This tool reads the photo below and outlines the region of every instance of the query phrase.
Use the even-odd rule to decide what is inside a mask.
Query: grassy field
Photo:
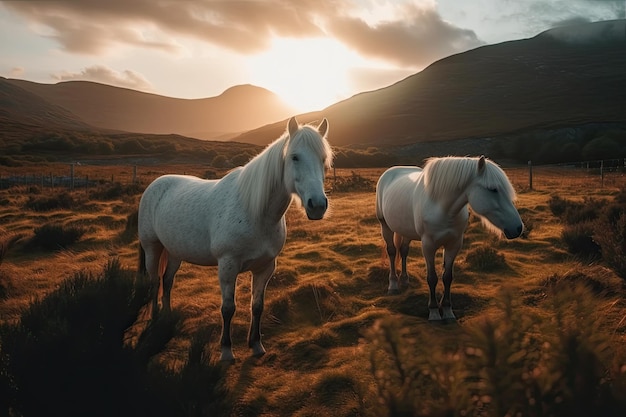
[[[267,354],[259,359],[251,358],[246,341],[249,322],[250,275],[241,274],[237,288],[237,310],[233,323],[233,349],[238,361],[225,367],[222,379],[232,401],[222,415],[255,416],[502,415],[582,415],[590,410],[619,413],[626,409],[626,282],[601,259],[572,254],[562,237],[564,222],[553,214],[549,204],[554,195],[573,201],[612,200],[626,184],[614,180],[603,187],[585,185],[566,176],[540,181],[529,191],[525,172],[509,172],[518,192],[518,209],[528,229],[524,237],[507,242],[489,234],[473,216],[470,220],[464,247],[457,260],[451,298],[458,323],[438,326],[429,323],[424,263],[418,243],[414,242],[409,257],[410,289],[397,296],[386,296],[388,267],[374,210],[374,184],[383,169],[338,170],[336,180],[328,179],[330,211],[324,221],[309,222],[299,207],[293,205],[287,213],[288,235],[274,278],[268,284],[262,327]],[[137,239],[131,226],[145,180],[165,172],[183,172],[203,176],[205,168],[174,166],[155,169],[141,177],[143,185],[106,185],[72,192],[36,187],[17,187],[0,191],[0,223],[6,252],[0,265],[0,320],[6,325],[14,324],[33,301],[41,299],[77,273],[99,274],[115,258],[123,269],[137,269]],[[176,369],[185,361],[194,335],[200,329],[207,333],[207,349],[219,356],[220,294],[215,269],[183,263],[174,285],[171,302],[181,321],[171,339],[153,359]],[[46,224],[76,231],[74,238],[52,250],[36,239]],[[145,324],[146,317],[139,317],[138,324]]]

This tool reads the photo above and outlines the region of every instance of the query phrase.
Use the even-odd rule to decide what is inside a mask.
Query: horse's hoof
[[[266,351],[262,345],[260,344],[256,345],[258,346],[253,347],[252,352],[252,356],[255,358],[259,358],[263,357],[266,353]]]
[[[456,322],[456,318],[451,308],[447,307],[448,308],[442,308],[442,319],[447,322]]]
[[[225,363],[231,363],[231,364],[235,362],[235,358],[232,352],[232,350],[226,348],[222,348],[221,354],[220,357],[220,362]]]
[[[398,295],[400,294],[400,290],[396,288],[397,289],[388,289],[387,295]]]
[[[442,320],[442,318],[440,314],[438,309],[430,309],[429,312],[429,316],[428,318],[429,322],[441,322]]]

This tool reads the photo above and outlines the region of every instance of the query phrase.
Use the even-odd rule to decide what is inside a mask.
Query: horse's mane
[[[305,125],[300,127],[292,139],[287,131],[248,162],[241,170],[238,180],[239,194],[248,213],[254,218],[259,218],[264,215],[267,210],[272,195],[283,182],[284,166],[284,160],[288,149],[292,146],[302,146],[310,149],[317,154],[328,168],[332,166],[333,152],[326,139],[322,138],[315,127],[309,125]]]
[[[424,167],[424,181],[427,192],[434,198],[463,190],[475,179],[478,173],[478,157],[450,157],[429,158]],[[483,174],[480,180],[483,187],[496,189],[500,192],[505,193],[512,202],[516,199],[516,194],[514,189],[503,170],[495,163],[489,159],[485,159],[485,165]]]

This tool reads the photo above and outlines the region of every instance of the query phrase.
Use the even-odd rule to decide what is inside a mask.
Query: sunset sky
[[[625,18],[626,0],[330,0],[269,0],[265,1],[167,0],[103,0],[33,1],[0,1],[0,76],[46,83],[73,80],[89,80],[177,98],[201,98],[217,96],[233,85],[252,84],[274,91],[298,111],[318,110],[357,93],[387,86],[421,70],[438,59],[482,45],[530,37],[552,27],[572,23]]]

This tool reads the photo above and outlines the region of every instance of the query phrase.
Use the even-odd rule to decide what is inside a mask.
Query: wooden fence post
[[[603,165],[604,160],[600,161],[600,166],[601,184],[602,189],[604,185],[604,172]]]

